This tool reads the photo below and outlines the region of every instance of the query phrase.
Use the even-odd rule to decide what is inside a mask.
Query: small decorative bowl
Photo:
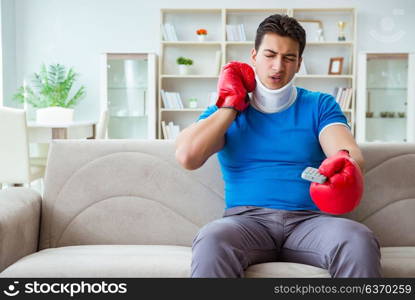
[[[366,117],[368,118],[372,118],[374,114],[373,112],[366,112]]]
[[[390,118],[394,118],[395,116],[395,112],[387,112],[387,116]]]
[[[380,112],[380,117],[382,118],[386,118],[388,116],[388,112]]]
[[[398,112],[398,117],[400,118],[404,118],[405,116],[405,112]]]

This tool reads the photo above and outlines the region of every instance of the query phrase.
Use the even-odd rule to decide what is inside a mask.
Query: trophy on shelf
[[[338,21],[337,23],[338,29],[339,30],[338,33],[338,41],[344,41],[346,40],[344,31],[345,25],[346,27],[346,22],[342,21]]]

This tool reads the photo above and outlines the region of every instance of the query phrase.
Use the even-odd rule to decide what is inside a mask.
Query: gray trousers
[[[226,209],[223,218],[212,221],[201,228],[193,241],[192,250],[191,277],[244,277],[244,271],[249,265],[274,261],[292,262],[306,264],[326,269],[332,277],[381,277],[380,264],[380,246],[372,231],[362,224],[358,222],[317,211],[304,210],[300,211],[291,211],[250,206],[241,206]]]

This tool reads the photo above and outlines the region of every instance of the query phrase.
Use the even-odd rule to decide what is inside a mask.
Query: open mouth
[[[276,76],[270,76],[270,79],[275,82],[281,81],[282,77],[280,76],[274,75]]]

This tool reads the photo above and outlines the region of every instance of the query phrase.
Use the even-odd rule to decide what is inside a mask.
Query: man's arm
[[[225,141],[225,133],[235,118],[238,112],[245,110],[249,105],[247,94],[255,89],[256,84],[254,71],[248,64],[232,61],[227,64],[223,67],[218,80],[218,98],[215,105],[220,109],[205,119],[194,124],[182,131],[176,140],[176,160],[186,169],[193,170],[202,166],[211,155],[223,148]]]
[[[340,125],[331,125],[324,129],[321,133],[319,137],[320,144],[323,150],[327,157],[334,155],[340,150],[345,149],[349,151],[350,155],[356,162],[359,166],[363,174],[364,172],[364,159],[362,153],[349,129],[344,126],[339,124]]]
[[[350,212],[358,206],[363,195],[364,189],[364,161],[363,156],[348,128],[339,124],[334,124],[327,127],[320,132],[319,138],[321,146],[327,157],[322,163],[319,168],[319,172],[329,179],[322,184],[313,182],[310,186],[310,195],[317,207],[322,211],[333,214],[344,214]],[[346,154],[342,149],[348,150],[350,154]]]
[[[237,112],[236,110],[227,108],[221,108],[207,118],[199,121],[183,130],[176,139],[176,153],[175,151],[176,160],[185,168],[189,170],[193,170],[201,167],[210,156],[223,148],[225,141],[225,134],[227,130],[236,116]]]

